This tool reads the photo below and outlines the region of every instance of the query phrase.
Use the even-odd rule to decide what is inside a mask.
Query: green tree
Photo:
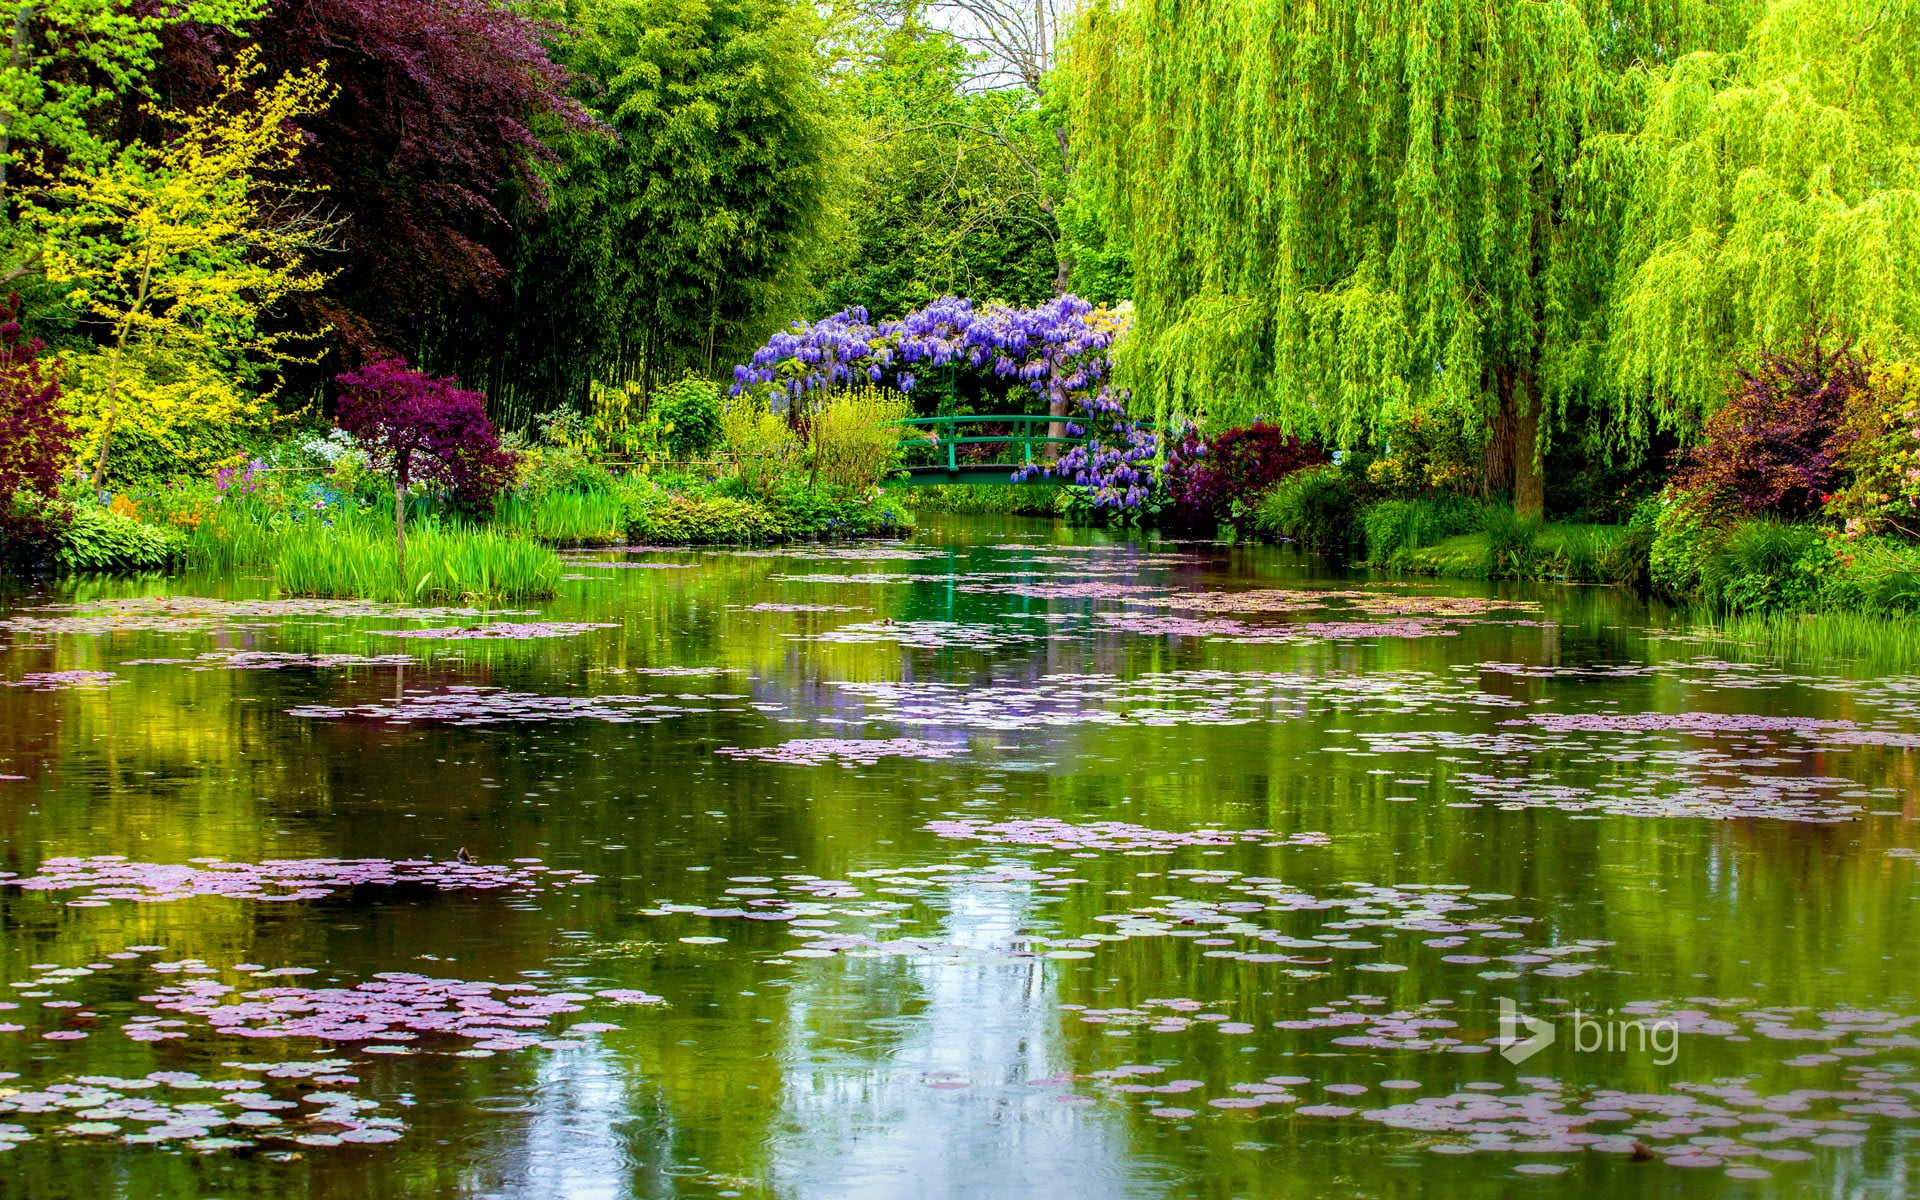
[[[568,17],[577,34],[558,56],[579,78],[579,97],[614,134],[570,133],[553,141],[564,161],[549,174],[550,206],[524,221],[517,245],[507,254],[511,296],[470,322],[450,323],[475,335],[434,357],[471,379],[488,380],[495,397],[519,393],[534,412],[567,401],[584,402],[591,379],[665,382],[693,369],[705,374],[802,308],[814,259],[830,238],[846,167],[817,48],[818,19],[800,0],[571,0]]]
[[[1629,401],[1630,433],[1643,437],[1649,428],[1694,429],[1725,394],[1730,367],[1794,344],[1810,325],[1825,326],[1828,337],[1859,342],[1880,357],[1912,358],[1920,338],[1920,5],[1872,0],[1774,0],[1740,53],[1695,52],[1649,80],[1645,123],[1631,136],[1596,142],[1592,156],[1608,177],[1620,179],[1628,197],[1607,353],[1614,389]]]
[[[1552,422],[1602,378],[1599,353],[1619,211],[1615,193],[1583,168],[1589,138],[1633,129],[1643,70],[1695,49],[1735,45],[1748,24],[1746,0],[1491,0],[1350,1],[1334,7],[1279,0],[1132,0],[1091,4],[1069,40],[1066,72],[1077,172],[1131,259],[1139,318],[1128,370],[1164,416],[1200,412],[1226,420],[1263,413],[1340,446],[1364,443],[1415,402],[1460,414],[1488,444],[1488,484],[1531,513],[1543,506],[1541,458]]]
[[[258,56],[248,52],[222,74],[219,98],[194,112],[163,114],[180,132],[161,147],[128,146],[102,162],[75,161],[22,211],[23,222],[35,235],[49,283],[63,290],[68,304],[101,327],[103,345],[72,362],[67,382],[93,462],[93,485],[105,481],[115,429],[130,406],[138,423],[155,434],[192,422],[232,425],[256,419],[261,405],[236,385],[269,364],[294,359],[307,340],[272,328],[262,318],[284,298],[318,291],[326,277],[306,264],[309,254],[323,244],[327,228],[267,179],[286,175],[302,145],[295,121],[323,107],[330,90],[317,69],[292,73],[255,92]]]
[[[1059,188],[1058,154],[1031,94],[1017,87],[983,90],[971,86],[982,59],[949,34],[930,28],[913,9],[897,20],[853,14],[841,26],[835,87],[854,132],[850,156],[857,182],[842,243],[821,279],[821,314],[860,304],[879,317],[895,317],[948,293],[1027,306],[1053,294],[1061,261],[1060,230],[1053,199]]]
[[[23,155],[96,164],[106,161],[115,143],[101,133],[99,115],[121,97],[144,94],[165,29],[185,24],[231,29],[261,13],[264,0],[197,0],[161,5],[138,5],[119,0],[43,0],[18,5],[0,30],[8,45],[0,53],[0,202],[15,179]]]

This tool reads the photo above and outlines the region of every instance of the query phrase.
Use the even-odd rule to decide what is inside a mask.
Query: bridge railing
[[[926,440],[933,444],[936,454],[944,457],[944,469],[951,473],[961,468],[960,447],[968,445],[1005,445],[1017,448],[1019,466],[1035,464],[1034,450],[1036,446],[1084,444],[1087,436],[1050,436],[1046,429],[1048,425],[1068,419],[1046,415],[987,415],[907,418],[897,423],[909,430],[909,441]],[[968,434],[961,431],[964,426],[997,426],[1017,426],[1017,432]],[[924,439],[912,439],[912,431],[925,431]]]

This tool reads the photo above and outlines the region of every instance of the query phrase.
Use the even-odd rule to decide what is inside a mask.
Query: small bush
[[[1340,562],[1352,555],[1357,539],[1356,510],[1360,499],[1352,482],[1338,466],[1328,465],[1304,469],[1284,478],[1261,498],[1254,512],[1254,527],[1266,535],[1290,540],[1303,549]]]
[[[671,544],[765,543],[783,540],[787,535],[784,523],[772,509],[757,501],[719,496],[700,498],[679,494],[662,494],[648,498],[628,513],[629,534],[637,541]]]
[[[1836,547],[1837,571],[1827,582],[1823,598],[1824,604],[1883,614],[1899,614],[1920,611],[1920,548],[1911,543],[1883,538],[1862,538]]]
[[[1815,527],[1760,519],[1735,526],[1700,566],[1700,594],[1712,606],[1732,611],[1795,610],[1811,607],[1818,601],[1824,583],[1836,565],[1827,536]]]
[[[1535,578],[1540,572],[1542,553],[1539,541],[1543,526],[1539,516],[1522,516],[1510,508],[1498,507],[1487,510],[1483,525],[1487,543],[1485,566],[1489,578]]]
[[[1627,524],[1602,552],[1599,559],[1599,567],[1605,580],[1643,593],[1651,589],[1650,566],[1651,551],[1656,531],[1656,520],[1661,509],[1658,497],[1651,497],[1641,501],[1633,510]]]
[[[1242,523],[1251,516],[1259,497],[1282,479],[1302,469],[1327,463],[1329,457],[1319,446],[1304,442],[1263,421],[1208,437],[1190,431],[1169,452],[1163,478],[1174,518],[1187,523]]]
[[[1723,533],[1713,521],[1707,503],[1698,496],[1670,491],[1658,499],[1649,551],[1648,574],[1653,589],[1671,598],[1684,599],[1696,594],[1700,586],[1702,567],[1714,552]]]
[[[1379,566],[1391,565],[1407,551],[1433,545],[1447,538],[1479,529],[1486,516],[1485,506],[1465,497],[1443,495],[1438,497],[1381,501],[1365,507],[1360,516],[1365,551],[1370,561]]]
[[[74,572],[122,572],[163,570],[174,564],[183,554],[184,541],[178,533],[88,504],[74,505],[70,519],[60,531],[55,561],[60,570]]]
[[[899,462],[904,430],[897,422],[911,416],[912,409],[902,394],[871,386],[838,392],[813,408],[808,422],[815,481],[861,493],[877,485]]]
[[[720,444],[722,433],[723,390],[719,383],[690,374],[675,382],[657,389],[650,398],[652,408],[669,428],[668,439],[672,458],[681,462],[706,457]]]
[[[1751,515],[1804,516],[1819,512],[1839,478],[1843,456],[1858,432],[1847,419],[1859,396],[1873,391],[1869,365],[1846,346],[1829,353],[1811,338],[1792,354],[1765,353],[1755,371],[1741,370],[1729,401],[1707,421],[1703,439],[1673,482],[1679,490],[1702,497],[1713,506]]]
[[[771,497],[782,479],[796,469],[801,453],[801,443],[784,416],[771,412],[748,398],[738,398],[726,409],[722,418],[723,437],[727,452],[735,461],[738,477],[749,493],[764,500]]]

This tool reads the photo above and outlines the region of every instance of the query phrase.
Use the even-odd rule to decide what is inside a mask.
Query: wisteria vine
[[[1125,313],[1097,307],[1069,293],[1028,309],[992,303],[977,307],[967,298],[946,296],[895,320],[872,323],[866,309],[856,306],[810,324],[799,323],[774,335],[744,364],[735,366],[733,395],[759,394],[776,403],[798,401],[812,390],[862,383],[891,384],[903,391],[913,390],[916,370],[962,363],[1022,383],[1053,400],[1087,393],[1103,384],[1111,369],[1110,349],[1127,324]]]
[[[1152,494],[1160,440],[1152,430],[1125,420],[1125,394],[1106,386],[1112,368],[1111,349],[1129,321],[1126,312],[1099,308],[1070,293],[1027,309],[994,304],[977,307],[966,298],[947,296],[893,321],[873,323],[864,307],[849,308],[812,324],[798,324],[773,336],[746,364],[735,366],[732,394],[764,396],[776,408],[796,403],[815,390],[865,383],[913,390],[916,370],[962,363],[1021,383],[1046,398],[1053,413],[1074,413],[1065,430],[1070,437],[1090,435],[1087,443],[1072,447],[1055,462],[1026,466],[1013,474],[1016,483],[1040,474],[1066,479],[1083,488],[1095,509],[1126,510],[1144,505]]]

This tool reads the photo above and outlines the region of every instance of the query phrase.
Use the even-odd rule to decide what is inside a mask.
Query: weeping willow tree
[[[1687,52],[1738,45],[1753,13],[1745,0],[1098,0],[1083,11],[1068,47],[1066,72],[1080,177],[1133,255],[1138,324],[1128,370],[1164,420],[1203,411],[1216,422],[1262,414],[1341,445],[1367,444],[1415,405],[1440,410],[1487,438],[1489,490],[1510,490],[1522,511],[1541,510],[1544,437],[1574,398],[1592,398],[1605,373],[1604,333],[1621,205],[1618,188],[1583,155],[1591,138],[1633,132],[1647,76]]]
[[[1622,226],[1607,362],[1616,393],[1643,401],[1628,411],[1636,435],[1650,424],[1686,429],[1719,399],[1729,362],[1747,359],[1759,348],[1785,348],[1812,327],[1830,339],[1859,342],[1878,357],[1912,358],[1920,335],[1920,3],[1908,0],[1774,0],[1740,53],[1694,52],[1650,82],[1643,126],[1631,137],[1598,139],[1589,156],[1606,174],[1626,181],[1630,201]]]

